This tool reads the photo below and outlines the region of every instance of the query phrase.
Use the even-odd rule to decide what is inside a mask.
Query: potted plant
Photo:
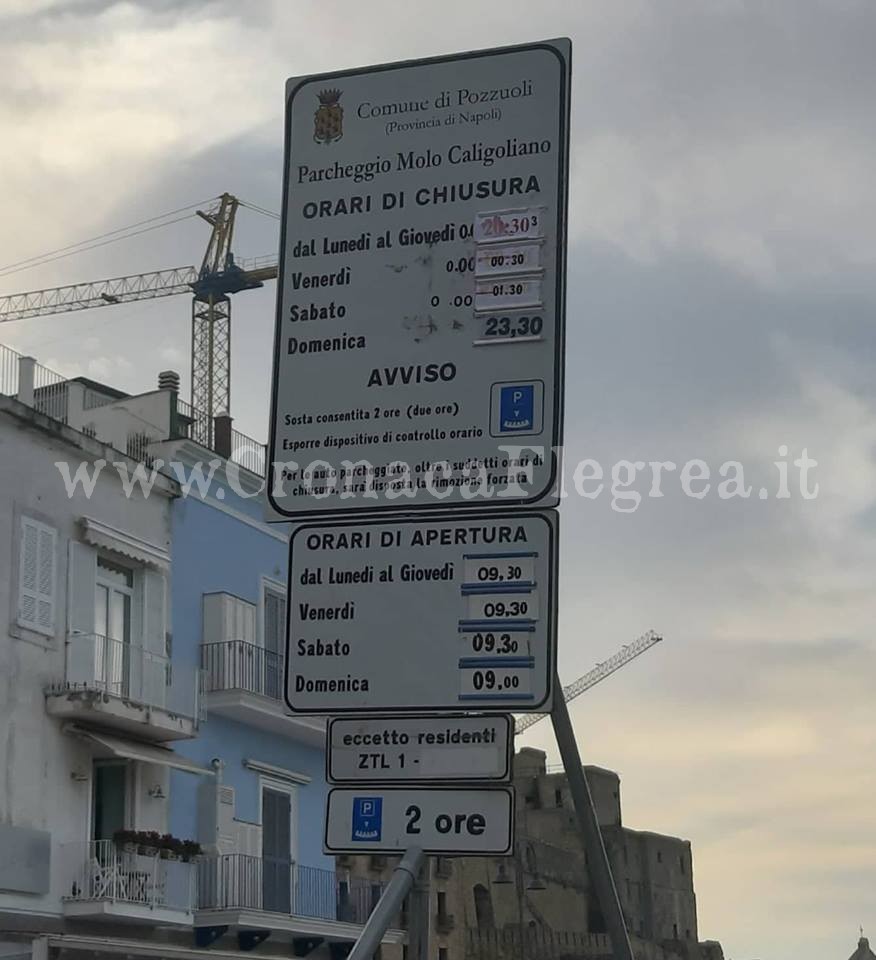
[[[157,856],[160,850],[162,843],[161,835],[156,831],[140,831],[138,834],[138,854],[149,856]]]
[[[200,855],[201,851],[201,846],[197,841],[189,840],[183,840],[181,843],[181,857],[184,862],[190,862]]]
[[[160,837],[159,856],[163,859],[179,859],[179,845],[182,843],[170,834],[165,834]]]
[[[168,833],[160,834],[156,831],[143,831],[122,829],[115,832],[113,836],[114,844],[127,853],[135,853],[147,856],[157,856],[163,859],[181,859],[188,862],[195,858],[201,851],[200,844],[192,840],[182,840]]]
[[[125,829],[120,829],[115,832],[113,836],[113,840],[116,846],[126,853],[137,853],[137,831]]]

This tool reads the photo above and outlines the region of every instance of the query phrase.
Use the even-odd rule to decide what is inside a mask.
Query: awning
[[[167,550],[124,531],[119,530],[93,518],[82,516],[80,522],[85,541],[95,546],[116,553],[165,573],[169,570],[171,557]]]
[[[204,767],[184,757],[170,749],[137,741],[119,738],[106,734],[89,730],[71,724],[66,727],[66,731],[97,745],[117,758],[161,765],[197,775],[213,775],[214,771]]]

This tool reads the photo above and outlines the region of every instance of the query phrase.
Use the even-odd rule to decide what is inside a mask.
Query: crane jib
[[[626,645],[609,659],[599,664],[593,669],[572,683],[563,687],[563,699],[568,702],[610,675],[623,666],[643,653],[662,640],[662,636],[653,631],[648,631],[630,644]],[[530,713],[517,717],[515,723],[515,733],[521,733],[549,714]]]
[[[194,267],[189,266],[124,277],[10,295],[0,298],[0,322],[54,314],[193,292],[191,285],[197,281],[197,272]]]

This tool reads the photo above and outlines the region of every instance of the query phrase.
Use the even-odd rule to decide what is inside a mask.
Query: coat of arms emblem
[[[314,140],[318,143],[328,144],[341,139],[343,132],[343,109],[339,102],[342,91],[338,89],[327,89],[317,93],[320,104],[314,115]]]

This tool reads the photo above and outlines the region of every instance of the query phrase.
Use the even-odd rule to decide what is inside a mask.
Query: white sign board
[[[293,713],[315,714],[549,710],[555,666],[557,515],[553,510],[534,513],[516,511],[446,519],[419,518],[309,524],[294,529],[290,540],[285,699]]]
[[[268,484],[269,519],[492,505],[556,505],[562,417],[570,40],[552,41],[289,80],[287,88],[284,188],[274,360]]]
[[[328,793],[324,849],[327,854],[350,853],[400,853],[416,845],[427,854],[446,855],[508,855],[512,852],[514,832],[514,787],[496,787],[476,789],[432,788],[371,788],[364,786],[357,789],[333,788]]]
[[[510,782],[513,733],[513,718],[507,714],[487,715],[334,718],[329,721],[327,735],[327,780],[331,783],[405,783],[446,781],[463,782]]]

